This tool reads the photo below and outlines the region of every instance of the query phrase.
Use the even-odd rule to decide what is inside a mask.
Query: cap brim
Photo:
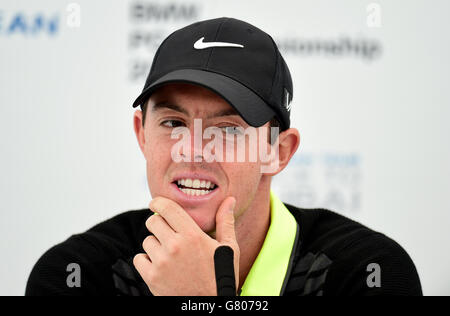
[[[219,95],[227,101],[241,116],[250,126],[259,127],[271,120],[276,114],[256,93],[242,84],[226,76],[217,73],[195,69],[184,69],[171,72],[163,76],[147,87],[135,101],[132,107],[136,107],[147,101],[147,100],[156,89],[165,84],[172,83],[189,83],[199,85],[211,90]]]

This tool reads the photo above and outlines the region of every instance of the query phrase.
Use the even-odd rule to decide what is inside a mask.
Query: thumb
[[[218,212],[216,214],[216,240],[223,244],[235,244],[236,242],[234,211],[236,203],[236,199],[233,197],[229,197],[224,200],[219,208]]]

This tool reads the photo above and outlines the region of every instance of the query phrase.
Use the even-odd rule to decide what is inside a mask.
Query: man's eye
[[[166,120],[161,123],[161,125],[166,127],[173,128],[184,126],[184,123],[180,121],[176,120]]]
[[[238,126],[224,126],[226,127],[221,127],[221,129],[224,133],[234,135],[238,135],[242,134],[243,130],[243,128]]]

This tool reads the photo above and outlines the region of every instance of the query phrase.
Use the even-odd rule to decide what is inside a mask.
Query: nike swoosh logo
[[[215,47],[229,47],[244,48],[244,46],[239,44],[223,42],[204,42],[204,37],[201,38],[195,42],[194,47],[196,49],[205,49]]]

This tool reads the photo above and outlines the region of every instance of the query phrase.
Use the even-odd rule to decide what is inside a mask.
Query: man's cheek
[[[261,180],[261,175],[259,171],[259,166],[256,164],[246,164],[245,166],[241,165],[236,167],[234,171],[230,171],[231,184],[230,189],[229,195],[236,197],[238,202],[245,208],[247,203],[250,204],[250,201],[256,192]]]
[[[168,164],[172,161],[171,158],[170,152],[171,151],[166,148],[169,147],[167,143],[165,144],[158,141],[155,141],[147,143],[146,154],[147,163],[158,167],[159,169],[162,165],[166,165]]]
[[[156,150],[147,152],[149,153],[146,156],[147,177],[149,188],[152,193],[157,193],[164,189],[164,176],[165,172],[168,168],[171,162],[170,160],[168,161],[164,160],[163,156]]]

